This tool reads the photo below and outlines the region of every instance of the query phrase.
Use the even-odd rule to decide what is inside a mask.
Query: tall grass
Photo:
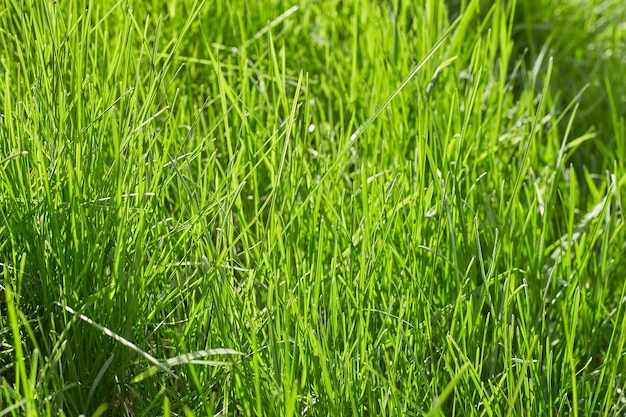
[[[622,302],[626,296],[626,236],[622,203],[626,182],[623,111],[626,83],[617,75],[626,28],[617,20],[606,20],[594,6],[625,14],[619,1],[546,3],[543,17],[527,1],[391,2],[342,1],[258,2],[169,1],[165,2],[3,0],[0,10],[0,259],[3,297],[0,306],[0,416],[107,415],[429,415],[616,415],[624,413],[626,320]],[[579,23],[593,10],[594,30],[573,30],[559,12],[569,7]],[[577,35],[604,51],[600,62],[582,53]],[[588,78],[570,75],[584,68],[594,68]],[[602,94],[594,108],[589,93]]]

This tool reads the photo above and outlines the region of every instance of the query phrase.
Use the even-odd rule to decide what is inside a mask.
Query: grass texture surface
[[[626,414],[626,234],[622,201],[626,195],[626,59],[626,8],[621,0],[371,1],[360,0],[230,1],[0,0],[0,416],[530,416],[613,416]]]

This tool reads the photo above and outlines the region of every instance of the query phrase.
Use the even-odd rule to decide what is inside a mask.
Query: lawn
[[[442,0],[406,1],[324,0],[262,1],[0,0],[0,416],[626,416],[626,232],[622,202],[626,196],[626,9],[623,0]]]

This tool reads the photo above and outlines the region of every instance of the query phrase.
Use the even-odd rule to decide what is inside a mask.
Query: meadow
[[[626,416],[626,235],[622,198],[626,196],[626,8],[622,0],[388,0],[271,0],[147,0],[0,0],[0,416]]]

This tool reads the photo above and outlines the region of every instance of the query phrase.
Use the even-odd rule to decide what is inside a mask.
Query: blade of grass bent
[[[350,142],[354,142],[378,117],[400,93],[418,73],[425,65],[443,45],[453,30],[458,24],[461,18],[460,18],[451,24],[442,37],[433,47],[430,51],[405,78],[402,82],[385,101],[374,113],[374,114],[358,127],[356,131],[350,136]]]
[[[142,350],[137,346],[131,342],[107,328],[95,322],[85,315],[76,311],[72,308],[68,306],[64,306],[58,303],[57,304],[73,315],[93,326],[116,341],[129,348],[153,364],[160,369],[177,379],[177,375],[166,366],[148,353]]]
[[[198,363],[198,359],[208,356],[221,355],[243,355],[243,353],[233,349],[225,348],[214,348],[216,349],[203,350],[185,354],[170,358],[165,361],[166,366],[171,367],[183,365],[189,363]],[[160,368],[157,366],[153,366],[137,376],[130,383],[137,383],[157,373]],[[227,364],[226,362],[214,361],[203,361],[202,364],[212,366],[218,366]]]

